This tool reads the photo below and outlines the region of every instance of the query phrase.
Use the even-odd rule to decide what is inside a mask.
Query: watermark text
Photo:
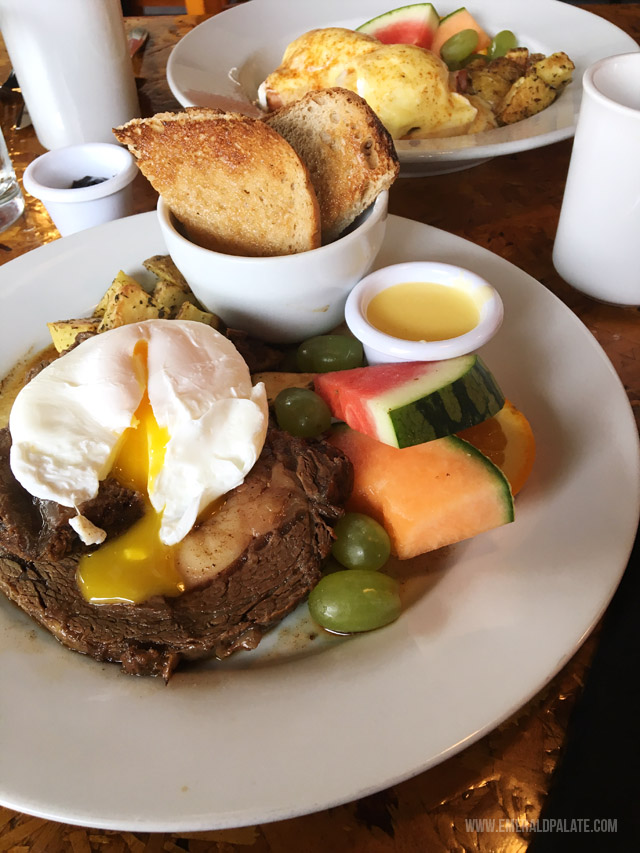
[[[550,833],[554,832],[571,833],[612,833],[617,832],[617,819],[611,818],[544,818],[536,820],[526,820],[502,818],[484,818],[480,819],[465,819],[465,831],[480,833],[513,832],[521,834],[534,833]]]

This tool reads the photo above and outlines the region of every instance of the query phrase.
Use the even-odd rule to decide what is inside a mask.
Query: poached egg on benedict
[[[308,31],[291,42],[286,49],[280,66],[265,79],[258,89],[258,100],[263,109],[274,110],[297,101],[310,91],[338,86],[337,78],[347,70],[353,60],[378,48],[381,42],[371,36],[341,27],[329,27]]]
[[[267,431],[268,411],[264,384],[252,386],[248,367],[232,342],[208,325],[192,321],[151,320],[117,328],[88,339],[44,369],[21,390],[12,407],[9,424],[12,440],[10,460],[13,475],[32,496],[76,508],[97,495],[101,481],[110,475],[148,496],[148,508],[143,518],[113,542],[104,542],[105,534],[79,513],[69,521],[85,544],[101,546],[81,559],[78,578],[85,598],[94,602],[115,601],[140,602],[154,594],[177,595],[184,589],[170,550],[187,535],[199,518],[228,492],[241,484],[261,453]]]
[[[451,137],[468,133],[478,111],[463,95],[451,91],[449,85],[449,71],[441,59],[431,52],[416,45],[402,44],[380,45],[377,50],[358,56],[338,78],[337,84],[356,92],[368,103],[395,139]]]

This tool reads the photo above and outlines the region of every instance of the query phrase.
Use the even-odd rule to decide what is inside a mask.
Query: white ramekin
[[[364,277],[351,292],[345,305],[345,318],[350,330],[362,343],[369,364],[410,361],[430,361],[441,360],[467,354],[480,348],[496,333],[503,320],[503,303],[495,288],[475,273],[453,265],[437,262],[407,262],[381,268]],[[367,318],[367,307],[375,295],[392,286],[407,282],[427,282],[461,289],[473,299],[479,310],[479,320],[476,326],[467,333],[450,339],[430,342],[400,339],[384,333],[370,323]]]

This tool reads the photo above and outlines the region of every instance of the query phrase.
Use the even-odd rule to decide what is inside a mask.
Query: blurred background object
[[[15,222],[22,214],[24,210],[24,200],[14,171],[13,166],[1,129],[0,130],[0,231],[3,231]]]
[[[130,54],[125,33],[120,0],[66,0],[64,16],[50,0],[0,0],[0,29],[38,139],[43,147],[52,149],[85,142],[113,142],[112,128],[138,115],[140,110]]]
[[[232,0],[187,0],[180,4],[175,4],[170,0],[122,0],[122,9],[125,16],[160,15],[164,14],[171,15],[177,14],[204,15],[216,14],[235,4]],[[236,2],[243,2],[243,0],[236,0]]]

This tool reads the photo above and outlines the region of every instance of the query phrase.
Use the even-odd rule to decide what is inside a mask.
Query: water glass
[[[3,231],[14,223],[22,214],[24,210],[24,201],[3,136],[0,129],[0,231]]]

